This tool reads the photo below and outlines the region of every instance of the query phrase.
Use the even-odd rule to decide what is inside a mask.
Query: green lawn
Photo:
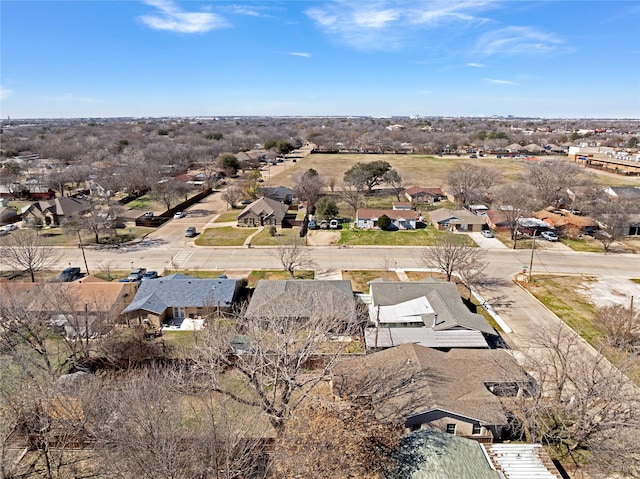
[[[342,279],[351,281],[353,290],[356,291],[368,293],[369,289],[368,281],[369,282],[378,278],[383,278],[388,280],[397,281],[399,280],[398,276],[395,271],[383,270],[346,270],[342,272]]]
[[[596,241],[589,241],[582,239],[576,239],[562,238],[562,243],[566,245],[575,251],[590,252],[603,252],[604,250],[602,244]]]
[[[166,207],[161,203],[154,200],[147,195],[144,195],[126,204],[126,206],[132,209],[138,209],[146,211],[162,212],[166,211]]]
[[[296,227],[292,228],[277,228],[277,233],[274,237],[269,234],[269,227],[265,227],[262,231],[251,240],[251,245],[262,246],[276,246],[280,243],[290,244],[297,240],[304,244],[304,238],[299,238],[300,228]]]
[[[257,231],[257,228],[240,228],[229,226],[225,227],[215,228],[207,228],[201,233],[195,241],[195,244],[199,246],[242,246],[249,235]]]
[[[248,287],[255,287],[259,280],[286,280],[290,279],[288,272],[283,270],[253,270],[248,277]],[[295,279],[314,279],[315,275],[314,271],[308,270],[300,270],[295,272]]]
[[[243,210],[241,209],[231,209],[222,213],[216,218],[214,222],[217,223],[236,221],[238,216]]]
[[[428,226],[427,228],[412,230],[386,231],[380,230],[341,229],[341,238],[338,244],[345,245],[369,245],[392,246],[429,246],[435,244],[436,239],[450,233],[437,231],[432,227]],[[474,241],[470,241],[470,246],[477,246]]]
[[[187,270],[164,270],[164,276],[167,276],[176,273],[188,275],[196,278],[203,279],[215,279],[224,273],[223,271],[192,269]]]

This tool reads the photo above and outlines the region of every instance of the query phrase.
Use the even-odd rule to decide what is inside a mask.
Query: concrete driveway
[[[508,247],[496,238],[488,238],[484,237],[481,233],[477,232],[468,233],[468,235],[478,244],[480,248],[487,249],[508,249]]]

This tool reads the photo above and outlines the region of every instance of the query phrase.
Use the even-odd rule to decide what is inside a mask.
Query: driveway
[[[478,244],[480,248],[487,249],[510,249],[506,245],[496,238],[488,238],[484,237],[481,233],[477,232],[472,232],[467,234]]]

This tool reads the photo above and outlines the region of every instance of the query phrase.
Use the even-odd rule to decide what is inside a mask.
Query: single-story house
[[[259,193],[262,196],[290,205],[293,201],[295,191],[285,186],[278,186],[276,187],[264,187],[260,188]]]
[[[129,320],[135,319],[140,323],[146,323],[158,328],[167,323],[179,326],[185,318],[202,319],[210,312],[229,312],[238,298],[241,285],[239,280],[223,278],[211,279],[201,279],[181,274],[175,274],[164,277],[142,282],[132,302],[122,311]]]
[[[356,304],[350,280],[259,280],[256,286],[245,313],[246,318],[261,318],[289,320],[294,319],[304,321],[309,319],[328,318],[349,324],[356,320]]]
[[[446,348],[451,347],[488,348],[487,337],[495,341],[499,335],[483,316],[471,312],[463,302],[455,284],[433,279],[424,281],[406,282],[379,280],[369,282],[369,327],[365,334],[366,348],[372,350],[394,346],[408,342],[417,343],[431,347]]]
[[[27,310],[35,314],[47,316],[53,328],[63,330],[71,337],[88,334],[92,335],[101,333],[112,328],[119,320],[122,311],[134,298],[138,285],[134,283],[107,282],[91,276],[87,276],[79,280],[67,283],[47,283],[13,282],[0,284],[0,296],[10,301],[27,304]]]
[[[405,189],[404,193],[406,198],[413,203],[431,203],[436,202],[442,200],[445,196],[442,191],[440,187],[428,187],[412,186]]]
[[[356,215],[356,224],[357,228],[370,229],[378,227],[378,220],[381,216],[385,215],[391,219],[392,224],[401,229],[415,229],[417,223],[420,219],[419,215],[416,211],[410,210],[369,209],[362,208],[357,210]]]
[[[353,398],[367,398],[376,406],[376,413],[384,420],[402,419],[407,430],[432,429],[485,442],[492,442],[500,439],[509,422],[500,397],[516,397],[531,386],[531,379],[522,369],[507,349],[452,349],[446,352],[413,344],[406,344],[357,358],[345,360],[335,367],[332,382],[334,393],[340,397]]]
[[[490,209],[484,212],[482,215],[484,217],[487,224],[491,229],[495,229],[499,230],[509,228],[509,221],[507,215],[504,210],[497,208],[499,209]]]
[[[445,208],[441,208],[428,213],[429,215],[431,224],[439,230],[443,230],[467,232],[479,232],[486,223],[485,217],[475,215],[463,209],[456,210],[452,210]]]
[[[283,202],[271,199],[263,196],[247,206],[238,216],[237,222],[238,226],[276,226],[285,227],[290,226],[288,219],[294,215],[288,215],[288,205]]]
[[[49,200],[44,200],[36,202],[24,208],[22,214],[24,222],[28,225],[57,226],[63,223],[75,215],[82,215],[90,210],[92,204],[87,200],[68,196],[66,197],[59,197]]]
[[[592,218],[588,216],[581,216],[573,214],[569,212],[562,212],[558,210],[550,211],[546,210],[542,210],[535,213],[534,217],[545,222],[550,227],[567,233],[576,232],[594,231],[598,227],[598,223]]]

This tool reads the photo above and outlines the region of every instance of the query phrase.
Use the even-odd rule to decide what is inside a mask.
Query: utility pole
[[[528,280],[529,284],[531,282],[532,272],[533,261],[535,246],[535,240],[537,232],[534,228],[533,233],[533,240],[532,244],[530,260],[528,276]]]
[[[77,232],[79,240],[79,245],[81,249],[87,274],[88,275],[90,274],[87,263],[84,247],[81,237],[79,229]]]

